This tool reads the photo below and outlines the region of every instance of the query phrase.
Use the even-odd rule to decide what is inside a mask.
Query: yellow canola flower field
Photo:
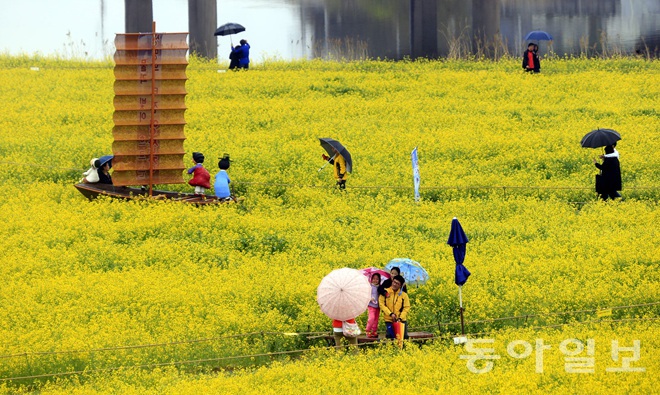
[[[393,389],[391,376],[411,378],[403,388],[412,393],[487,391],[507,393],[517,390],[605,392],[618,387],[645,394],[657,386],[657,323],[660,288],[658,230],[660,173],[659,63],[632,59],[547,61],[541,75],[523,74],[517,62],[329,62],[267,63],[246,73],[219,73],[216,65],[192,58],[187,73],[186,150],[206,153],[208,170],[214,175],[218,158],[227,151],[234,160],[229,171],[234,193],[244,198],[243,203],[201,208],[166,202],[122,202],[103,199],[88,203],[73,187],[91,158],[112,152],[112,64],[0,57],[0,91],[5,100],[0,110],[0,249],[0,379],[26,377],[0,381],[0,393],[39,391],[46,393],[135,393],[246,392],[248,388],[264,393],[330,393],[346,386],[370,394]],[[328,332],[330,323],[316,305],[316,287],[325,274],[338,267],[382,267],[393,257],[408,257],[420,262],[432,276],[425,286],[409,289],[413,305],[409,327],[450,337],[461,331],[457,321],[457,288],[453,281],[454,260],[446,239],[452,217],[458,216],[469,238],[465,264],[473,274],[462,289],[470,338],[493,338],[502,357],[488,374],[472,374],[461,357],[467,349],[441,339],[419,349],[411,345],[400,351],[387,346],[353,355],[323,350],[324,341],[285,333]],[[624,136],[620,145],[625,201],[600,202],[593,191],[594,158],[602,151],[580,148],[580,137],[596,127],[614,128]],[[351,151],[356,166],[344,193],[335,190],[330,168],[317,172],[322,163],[318,137],[335,137]],[[566,373],[559,345],[571,338],[596,340],[595,373]],[[544,374],[535,372],[534,353],[524,360],[507,356],[506,342],[523,339],[534,346],[537,338],[551,344]],[[640,358],[630,366],[647,368],[644,372],[612,372],[611,341],[619,339],[623,348],[640,339]],[[413,202],[410,150],[419,148],[423,201]],[[595,308],[641,305],[613,310],[608,323],[572,324],[595,319]],[[257,355],[311,348],[317,351],[281,357]],[[86,370],[90,374],[55,377],[48,375]],[[532,318],[483,322],[495,318],[527,315]],[[153,369],[172,362],[173,368]]]

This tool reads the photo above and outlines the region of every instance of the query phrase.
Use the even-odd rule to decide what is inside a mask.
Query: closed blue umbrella
[[[467,269],[463,264],[466,253],[466,243],[469,241],[462,228],[460,223],[456,217],[454,217],[451,224],[451,228],[447,244],[453,247],[453,253],[456,265],[455,276],[455,283],[459,286],[464,285],[471,273]]]
[[[466,253],[466,245],[469,241],[463,230],[461,224],[455,216],[451,223],[451,228],[447,244],[453,247],[453,253],[456,265],[455,268],[455,282],[459,287],[459,302],[462,334],[465,334],[462,301],[462,287],[466,282],[471,273],[467,269],[463,264]]]
[[[549,41],[553,40],[553,36],[548,33],[544,31],[531,31],[525,36],[524,40],[527,41],[531,40],[544,41]]]

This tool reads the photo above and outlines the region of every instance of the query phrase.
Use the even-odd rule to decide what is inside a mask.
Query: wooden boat
[[[185,151],[183,146],[185,119],[186,74],[188,45],[186,41],[188,33],[157,33],[154,21],[151,33],[135,33],[117,34],[115,40],[116,51],[114,56],[115,68],[113,130],[112,185],[94,184],[75,184],[76,188],[89,199],[102,195],[123,199],[166,199],[197,204],[217,204],[235,200],[175,192],[153,190],[154,185],[185,183],[182,174],[186,168],[183,161]]]
[[[210,205],[214,204],[238,202],[236,198],[232,197],[224,199],[220,199],[215,196],[203,195],[197,195],[189,193],[183,193],[171,191],[152,190],[150,196],[148,188],[140,188],[121,186],[117,186],[109,184],[98,184],[80,183],[74,185],[84,196],[91,200],[103,196],[107,196],[113,198],[129,200],[149,199],[160,200],[168,200],[199,205]]]

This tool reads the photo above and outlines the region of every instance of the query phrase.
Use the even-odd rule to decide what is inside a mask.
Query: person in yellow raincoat
[[[331,158],[324,154],[321,156],[324,160],[334,165],[334,171],[335,177],[337,181],[337,185],[339,189],[346,189],[346,182],[348,175],[346,167],[346,162],[344,158],[337,150],[333,148],[335,154],[333,158]]]
[[[401,322],[405,325],[408,313],[411,307],[409,298],[407,293],[402,291],[402,287],[405,283],[405,280],[402,276],[398,275],[393,277],[392,284],[390,288],[385,289],[385,295],[379,295],[379,303],[386,327],[386,337],[392,339],[396,338],[392,322]],[[408,338],[407,333],[407,326],[406,324],[404,334],[404,339]]]

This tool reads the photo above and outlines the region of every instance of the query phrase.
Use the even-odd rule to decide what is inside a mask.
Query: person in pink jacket
[[[371,277],[370,282],[372,289],[371,295],[371,299],[368,305],[368,319],[366,327],[366,336],[369,338],[378,338],[378,324],[380,312],[379,301],[379,294],[378,289],[381,283],[381,277],[379,273],[374,273]]]

